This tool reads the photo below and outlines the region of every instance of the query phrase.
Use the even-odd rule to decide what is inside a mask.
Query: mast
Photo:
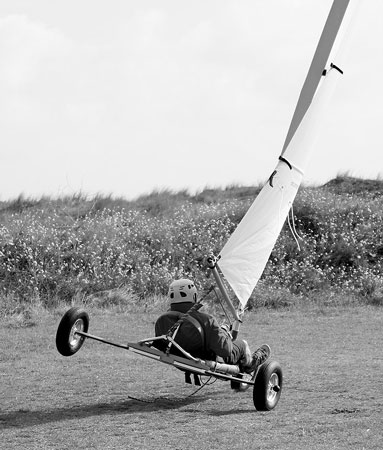
[[[300,123],[311,103],[316,91],[333,45],[336,38],[350,0],[335,0],[333,3],[324,27],[311,64],[301,91],[296,107],[283,147],[281,155],[283,155]]]
[[[341,72],[336,66],[331,65],[331,70],[325,71],[328,59],[350,0],[334,0],[318,44],[298,101],[277,166],[267,182],[242,220],[221,251],[217,263],[226,280],[234,291],[240,303],[240,309],[243,310],[263,271],[291,207],[303,177],[312,144],[312,137],[315,131],[315,119],[325,107],[326,101],[330,95],[333,82]],[[323,77],[320,96],[318,87]]]

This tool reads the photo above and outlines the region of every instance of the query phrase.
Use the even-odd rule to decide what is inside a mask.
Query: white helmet
[[[180,279],[172,282],[170,285],[168,294],[170,298],[170,303],[178,303],[191,302],[195,303],[197,300],[197,290],[194,284],[194,282],[188,279]]]

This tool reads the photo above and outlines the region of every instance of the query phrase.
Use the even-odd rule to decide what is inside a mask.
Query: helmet
[[[194,284],[194,282],[188,279],[181,279],[173,281],[170,285],[168,295],[171,303],[178,303],[191,302],[195,303],[197,300],[197,290]]]

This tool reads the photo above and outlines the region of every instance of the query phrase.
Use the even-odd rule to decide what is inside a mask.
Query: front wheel
[[[62,318],[59,324],[56,335],[56,347],[60,354],[64,356],[70,356],[76,353],[81,347],[85,339],[84,336],[77,334],[77,331],[87,332],[89,325],[89,316],[84,310],[78,307],[73,307],[66,312]]]
[[[275,408],[279,400],[281,394],[283,378],[281,365],[276,361],[270,360],[261,365],[259,368],[255,378],[255,382],[253,390],[253,400],[255,408],[259,411],[269,411]]]

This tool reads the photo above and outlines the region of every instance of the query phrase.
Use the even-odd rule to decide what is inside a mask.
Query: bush
[[[200,284],[204,282],[206,274],[202,259],[210,253],[218,254],[253,200],[249,195],[252,189],[231,187],[224,190],[206,190],[194,197],[184,191],[175,194],[166,191],[139,198],[134,202],[99,197],[88,199],[81,195],[55,200],[26,201],[21,198],[10,204],[2,203],[0,235],[0,275],[2,296],[12,296],[26,302],[38,301],[49,308],[62,301],[69,302],[75,296],[84,297],[111,290],[126,289],[131,300],[164,295],[171,280],[178,277],[192,277]],[[339,188],[336,193],[328,187],[301,189],[294,205],[296,231],[302,238],[299,249],[288,226],[284,226],[262,277],[262,289],[255,292],[250,302],[251,307],[290,304],[291,300],[321,292],[341,289],[361,298],[379,303],[383,273],[383,196],[374,191],[374,196],[356,195],[345,192],[339,193]],[[113,303],[116,299],[106,296],[102,303]]]

